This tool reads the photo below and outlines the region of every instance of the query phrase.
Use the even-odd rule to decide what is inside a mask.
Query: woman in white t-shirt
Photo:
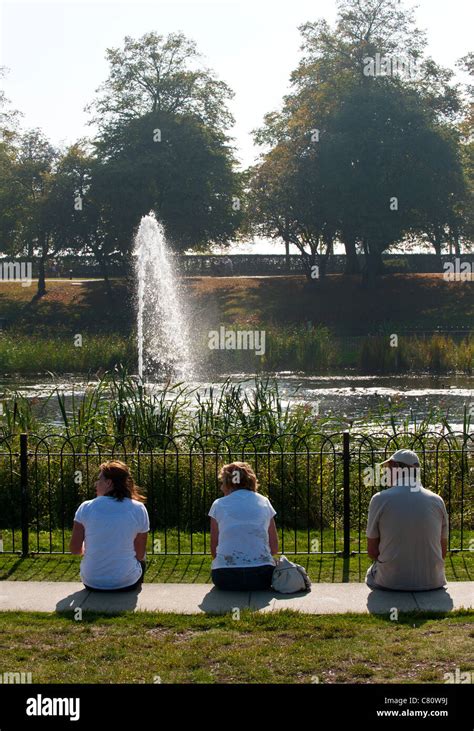
[[[130,591],[139,587],[143,579],[146,566],[145,560],[147,535],[150,527],[148,514],[144,505],[145,498],[140,494],[127,465],[120,461],[114,460],[101,464],[98,478],[95,484],[97,497],[82,503],[76,512],[70,546],[71,553],[84,556],[81,562],[81,578],[86,588],[95,591]]]
[[[255,474],[250,465],[244,462],[233,462],[222,467],[219,478],[224,496],[214,501],[209,512],[211,520],[211,534],[212,576],[213,583],[220,589],[246,591],[270,588],[275,561],[273,557],[278,553],[278,538],[274,517],[276,513],[268,499],[258,493],[258,482]]]

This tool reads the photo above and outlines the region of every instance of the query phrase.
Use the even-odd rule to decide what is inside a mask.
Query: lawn
[[[79,570],[80,558],[69,555],[38,555],[26,558],[15,555],[0,555],[0,580],[67,581],[80,581]],[[211,583],[210,571],[211,561],[210,556],[190,555],[192,556],[148,555],[145,582],[162,583]],[[347,559],[332,555],[293,555],[288,552],[287,557],[304,566],[313,582],[335,583],[344,582],[364,582],[366,572],[372,561],[366,554],[354,555]],[[474,581],[474,552],[469,552],[448,554],[446,561],[446,576],[448,581]]]
[[[313,323],[328,326],[335,334],[375,332],[382,325],[408,330],[421,329],[426,330],[471,328],[474,315],[474,300],[471,281],[449,282],[444,280],[442,274],[392,274],[380,278],[373,290],[363,289],[357,276],[331,275],[315,287],[308,283],[304,276],[281,276],[257,278],[239,277],[189,277],[183,279],[183,287],[189,301],[192,318],[196,326],[213,329],[218,324],[264,323],[278,325]],[[17,283],[3,283],[0,293],[0,318],[5,318],[6,324],[29,335],[49,333],[55,337],[59,333],[118,333],[127,336],[134,327],[135,318],[132,292],[127,289],[125,279],[112,280],[113,299],[107,298],[103,281],[85,280],[47,280],[47,294],[37,301],[32,301],[36,287],[23,287]]]
[[[287,611],[265,615],[243,611],[238,619],[231,616],[188,616],[154,613],[125,613],[115,616],[86,612],[81,620],[75,620],[72,614],[56,615],[37,613],[0,613],[0,640],[2,667],[10,672],[32,672],[32,683],[273,683],[445,683],[444,673],[472,671],[473,614],[461,610],[450,615],[404,614],[396,622],[380,616],[341,615],[309,616]]]

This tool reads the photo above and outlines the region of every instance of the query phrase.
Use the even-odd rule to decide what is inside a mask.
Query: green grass
[[[48,371],[74,373],[93,373],[100,369],[111,368],[118,362],[128,363],[132,367],[136,365],[136,345],[132,339],[116,334],[107,334],[95,335],[87,333],[82,333],[82,342],[74,338],[77,333],[72,333],[67,337],[46,337],[13,333],[2,333],[0,337],[0,373],[35,374]]]
[[[338,525],[335,535],[332,527],[321,531],[316,529],[304,530],[283,529],[277,524],[279,543],[279,552],[287,554],[336,554],[344,550],[342,526]],[[191,533],[182,530],[178,533],[177,528],[170,528],[166,531],[158,530],[149,533],[147,548],[148,554],[158,558],[170,554],[209,554],[210,546],[209,530]],[[29,536],[29,553],[34,554],[67,552],[71,536],[71,530],[52,529],[51,533],[44,530],[36,531],[31,525]],[[21,548],[21,535],[19,530],[15,534],[15,542],[13,546],[11,530],[2,529],[0,535],[3,540],[3,551],[8,552],[19,552]],[[365,522],[361,524],[360,541],[357,529],[352,528],[350,536],[350,550],[356,554],[366,549],[366,540],[364,532]],[[461,549],[461,530],[451,529],[448,548],[451,552]],[[467,551],[474,538],[474,532],[465,528],[463,534],[463,551],[474,558],[474,552]]]
[[[265,353],[262,357],[246,350],[208,350],[208,330],[195,330],[200,361],[212,372],[244,371],[248,373],[284,370],[303,370],[309,373],[326,373],[332,370],[350,368],[362,373],[390,373],[427,372],[436,374],[456,372],[472,375],[474,362],[474,341],[472,337],[456,340],[448,336],[435,335],[422,337],[400,335],[399,347],[391,347],[389,335],[344,338],[336,336],[326,326],[308,330],[304,325],[289,326],[260,324],[252,327],[244,323],[229,329],[256,329],[265,331]],[[73,373],[93,373],[103,368],[111,368],[117,363],[123,363],[132,371],[136,371],[137,365],[136,341],[134,336],[113,333],[95,334],[83,332],[81,346],[75,345],[74,334],[60,336],[24,334],[20,332],[10,331],[0,335],[0,373],[34,374],[49,371]]]
[[[399,615],[399,621],[390,621],[387,617],[350,615],[307,616],[287,611],[267,615],[243,611],[237,620],[229,614],[224,616],[189,616],[155,613],[125,613],[117,617],[87,611],[80,622],[75,620],[72,614],[54,615],[38,613],[0,613],[1,669],[10,672],[31,672],[33,683],[297,683],[444,683],[444,673],[472,671],[471,645],[474,634],[473,614],[464,610],[447,616],[422,613]]]
[[[39,581],[80,581],[79,569],[80,558],[68,554],[62,555],[33,556],[24,558],[17,555],[2,554],[0,558],[0,580]],[[312,581],[318,583],[363,582],[371,560],[366,554],[354,555],[346,559],[340,556],[328,555],[294,555],[288,552],[287,557],[305,567]],[[211,556],[152,556],[148,555],[145,582],[156,583],[211,583]],[[447,581],[474,581],[474,552],[462,553],[448,553],[445,564]]]

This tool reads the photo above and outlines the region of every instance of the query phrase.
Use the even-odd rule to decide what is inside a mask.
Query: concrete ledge
[[[426,592],[395,592],[372,590],[363,583],[325,583],[313,584],[311,593],[284,595],[273,592],[226,592],[218,590],[210,584],[161,584],[145,583],[140,591],[127,593],[97,593],[86,590],[80,582],[67,582],[1,581],[0,586],[0,611],[25,611],[58,612],[71,611],[78,607],[87,610],[111,613],[126,611],[154,611],[187,614],[222,614],[238,608],[264,612],[270,612],[288,609],[310,614],[342,614],[346,613],[377,614],[389,613],[395,607],[401,612],[420,611],[447,612],[459,609],[474,609],[474,582],[452,582],[444,589]]]

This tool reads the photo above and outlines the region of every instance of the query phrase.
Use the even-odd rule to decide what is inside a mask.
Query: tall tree
[[[207,68],[191,68],[200,58],[195,42],[189,39],[182,33],[171,33],[167,37],[151,32],[136,40],[128,36],[124,40],[124,47],[107,49],[106,56],[110,65],[110,75],[97,91],[97,97],[86,109],[97,114],[91,121],[97,124],[101,134],[109,135],[127,123],[150,113],[179,114],[191,114],[210,128],[223,130],[231,126],[234,120],[227,108],[227,102],[235,94]]]
[[[414,24],[413,12],[386,0],[340,0],[338,18],[334,30],[323,20],[301,26],[303,55],[299,67],[291,74],[292,92],[285,97],[281,111],[267,114],[263,128],[255,132],[256,142],[273,149],[282,144],[289,145],[298,158],[304,150],[303,139],[316,132],[321,150],[320,155],[313,155],[313,164],[319,166],[321,185],[326,185],[325,195],[319,195],[317,203],[308,200],[308,215],[310,206],[320,206],[319,218],[332,231],[335,210],[339,220],[337,232],[346,247],[348,271],[357,271],[357,248],[365,252],[370,280],[380,268],[380,253],[411,230],[409,223],[419,231],[422,222],[429,223],[428,208],[450,203],[438,225],[449,227],[455,206],[455,197],[461,194],[456,153],[453,149],[452,129],[460,109],[459,88],[451,83],[453,72],[441,68],[430,58],[425,57],[426,37]],[[447,160],[453,163],[451,179],[443,187],[442,172],[434,159],[430,161],[428,150],[420,151],[411,178],[418,181],[423,189],[429,178],[420,176],[423,165],[427,173],[432,162],[438,178],[429,182],[430,194],[420,194],[403,175],[395,154],[402,152],[405,158],[416,156],[416,150],[409,150],[416,138],[414,125],[417,119],[422,124],[425,141],[432,135]],[[390,198],[405,197],[404,215],[387,216],[387,198],[391,189]],[[371,73],[373,64],[385,58],[385,73]],[[404,122],[403,133],[397,132],[394,118]],[[262,155],[262,166],[267,162],[268,152]],[[400,110],[393,105],[395,100],[401,104]],[[416,219],[414,209],[421,206]],[[299,163],[293,160],[291,170]],[[405,144],[401,134],[407,134]],[[354,184],[357,179],[362,189]]]
[[[40,297],[46,293],[45,268],[47,260],[57,254],[60,249],[60,243],[54,239],[50,207],[51,203],[50,195],[54,173],[54,167],[58,154],[39,129],[32,129],[21,135],[13,175],[14,183],[21,191],[21,203],[15,235],[15,245],[19,251],[30,258],[38,257],[38,285],[37,296]]]
[[[24,194],[23,189],[15,179],[14,170],[18,152],[16,145],[18,140],[20,112],[11,108],[10,103],[0,88],[0,252],[14,257],[18,253],[16,248],[15,237],[16,230],[20,217]],[[0,67],[0,79],[4,77],[7,69]]]
[[[123,49],[110,49],[106,52],[111,66],[109,77],[88,109],[99,113],[93,120],[98,124],[98,133],[94,142],[97,161],[91,188],[103,202],[107,225],[120,250],[127,256],[130,252],[132,236],[141,216],[153,210],[162,221],[175,249],[204,248],[214,243],[227,244],[236,234],[241,218],[242,180],[236,169],[235,151],[225,130],[234,121],[227,108],[227,100],[234,96],[227,85],[217,79],[209,69],[195,67],[199,57],[195,43],[179,32],[165,37],[149,32],[137,41],[126,36]]]

